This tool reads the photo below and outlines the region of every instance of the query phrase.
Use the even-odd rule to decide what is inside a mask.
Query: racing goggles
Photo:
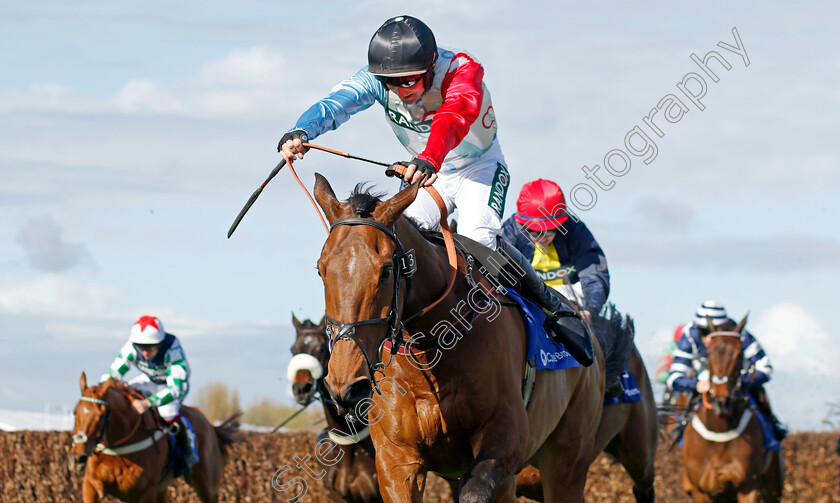
[[[425,73],[422,74],[403,77],[386,77],[382,78],[383,83],[389,86],[407,89],[412,87],[423,80]]]

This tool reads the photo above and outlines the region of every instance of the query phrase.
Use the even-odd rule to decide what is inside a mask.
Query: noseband
[[[742,380],[737,377],[729,392],[730,399],[735,400],[740,397],[742,390]],[[733,331],[720,331],[709,334],[709,337],[713,338],[720,337],[733,337],[740,340],[741,334]],[[729,375],[710,375],[710,383],[718,385],[723,384],[727,384],[731,381]],[[710,408],[711,406],[707,401],[707,394],[711,393],[712,389],[710,388],[709,392],[703,394],[704,407]]]
[[[81,396],[79,400],[105,406],[105,411],[100,418],[103,425],[100,431],[96,435],[95,441],[97,446],[93,454],[98,454],[103,450],[107,451],[109,446],[107,435],[109,424],[111,409],[111,405],[108,401],[85,396]],[[144,415],[140,415],[136,424],[126,436],[121,439],[111,443],[111,448],[131,438],[142,424]],[[73,435],[73,444],[85,444],[89,439],[84,432],[78,432]],[[131,396],[120,390],[129,400]]]
[[[104,406],[106,410],[100,418],[102,426],[98,433],[96,434],[95,443],[99,443],[103,438],[107,431],[110,415],[110,405],[107,401],[90,397],[82,396],[81,395],[80,400],[85,401]],[[72,439],[74,444],[85,444],[89,439],[84,432],[79,432],[74,434]]]
[[[330,232],[337,227],[344,225],[350,226],[365,225],[372,227],[384,233],[396,246],[392,255],[394,275],[394,285],[391,306],[387,316],[383,317],[351,322],[342,322],[327,315],[324,316],[328,322],[326,328],[330,353],[337,341],[344,339],[353,341],[363,353],[369,369],[369,379],[373,388],[379,393],[375,372],[381,372],[390,365],[392,360],[385,366],[382,361],[382,348],[386,341],[390,341],[392,345],[391,353],[394,354],[403,342],[402,331],[404,324],[400,319],[399,298],[401,278],[406,277],[406,297],[410,291],[410,279],[416,270],[416,258],[414,250],[405,251],[394,230],[374,220],[362,218],[346,218],[335,221],[330,228]],[[356,335],[356,327],[375,324],[387,323],[387,332],[379,344],[375,362],[372,362],[364,346]],[[406,322],[423,312],[422,311],[406,320]]]

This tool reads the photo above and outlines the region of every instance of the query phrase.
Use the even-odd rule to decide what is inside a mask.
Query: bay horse
[[[683,488],[695,502],[778,502],[783,492],[784,472],[782,450],[765,450],[762,430],[757,417],[749,406],[747,392],[742,385],[743,353],[741,335],[747,320],[746,316],[730,331],[717,329],[708,318],[710,330],[707,348],[710,389],[702,395],[702,404],[683,434],[683,454],[685,469]]]
[[[657,406],[647,371],[640,354],[634,343],[628,362],[628,367],[635,377],[641,394],[641,401],[630,403],[619,402],[605,407],[599,428],[595,444],[619,461],[633,482],[632,491],[637,503],[651,503],[655,501],[654,481],[655,477],[655,459],[659,435],[659,423]],[[533,467],[528,467],[519,474],[517,482],[517,494],[539,501],[543,501],[540,473]]]
[[[80,378],[81,397],[74,410],[75,420],[72,446],[68,455],[69,469],[78,472],[84,470],[83,499],[85,503],[98,502],[108,495],[130,502],[151,502],[166,501],[166,489],[175,481],[171,469],[167,469],[171,447],[166,433],[157,427],[151,408],[139,416],[131,406],[132,399],[145,398],[142,392],[118,380],[110,379],[98,385],[88,387],[84,371]],[[231,444],[239,440],[237,415],[217,427],[212,426],[199,410],[182,405],[179,412],[187,417],[194,428],[199,461],[185,472],[184,477],[203,503],[220,501],[218,493],[224,459]]]
[[[330,453],[328,462],[323,462],[321,456],[316,456],[317,461],[326,470],[326,476],[322,479],[326,487],[330,490],[334,501],[343,501],[363,503],[381,502],[374,458],[374,448],[366,429],[359,431],[357,426],[352,426],[339,414],[324,387],[323,376],[326,372],[329,356],[324,317],[317,325],[308,319],[301,322],[292,314],[292,320],[296,333],[296,337],[291,349],[293,357],[289,364],[287,373],[292,385],[292,392],[297,403],[305,407],[317,398],[321,401],[327,424],[327,430],[332,433],[329,437],[335,445],[336,452]]]
[[[595,342],[595,361],[590,367],[575,367],[559,371],[538,371],[529,406],[525,406],[521,388],[526,370],[526,331],[518,308],[510,309],[508,297],[458,255],[456,271],[448,264],[445,248],[428,241],[401,213],[416,198],[420,183],[411,184],[386,201],[357,187],[347,202],[339,202],[327,180],[317,173],[314,195],[332,227],[317,264],[324,286],[331,353],[325,383],[340,412],[366,419],[375,449],[380,491],[385,502],[421,502],[428,470],[451,479],[460,478],[459,497],[461,502],[492,501],[515,502],[516,475],[528,463],[540,468],[545,501],[582,501],[588,468],[599,452],[596,440],[603,410],[606,367],[604,352]],[[450,272],[455,278],[451,290],[447,288]]]

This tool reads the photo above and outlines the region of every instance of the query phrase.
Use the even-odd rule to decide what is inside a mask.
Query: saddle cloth
[[[617,396],[609,398],[605,398],[604,402],[604,406],[613,405],[620,402],[623,403],[634,403],[642,400],[641,391],[639,390],[637,381],[635,377],[629,369],[625,369],[624,373],[619,376],[623,390],[621,394]]]
[[[541,308],[530,301],[522,297],[512,289],[507,289],[507,295],[519,305],[521,314],[526,327],[526,362],[536,357],[536,370],[560,370],[579,366],[578,362],[568,353],[562,343],[554,343],[548,336],[543,327],[546,317]]]

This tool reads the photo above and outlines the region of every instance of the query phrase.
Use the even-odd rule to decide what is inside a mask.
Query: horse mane
[[[368,182],[360,182],[355,186],[353,191],[346,202],[350,204],[351,210],[357,217],[365,218],[370,217],[378,204],[382,202],[382,198],[387,194],[383,192],[374,192],[374,187],[365,185]],[[422,228],[417,221],[410,217],[403,215],[402,216],[407,222],[430,243],[439,244],[440,232]]]
[[[128,392],[133,388],[127,385],[124,381],[116,379],[109,379],[102,383],[101,382],[102,389],[106,391],[113,388],[118,391],[124,392]]]
[[[300,322],[302,330],[306,330],[316,328],[319,326],[309,319],[307,319]]]
[[[606,377],[608,381],[624,372],[634,344],[635,331],[633,318],[623,314],[612,303],[607,303],[597,315],[592,318],[592,327],[605,355]]]
[[[135,387],[128,384],[124,381],[116,379],[109,379],[104,382],[94,387],[101,391],[103,399],[107,392],[112,389],[119,392],[130,404],[131,398],[141,398],[145,397],[142,391]]]
[[[373,211],[381,201],[385,194],[384,192],[373,192],[373,187],[367,187],[365,182],[360,182],[355,186],[353,191],[346,202],[350,204],[352,212],[358,217],[364,218],[372,216]]]

